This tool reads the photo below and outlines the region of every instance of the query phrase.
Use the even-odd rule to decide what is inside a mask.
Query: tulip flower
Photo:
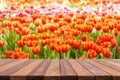
[[[95,57],[97,54],[95,50],[90,49],[89,51],[88,49],[88,58],[95,58]]]
[[[36,46],[38,47],[32,47],[32,51],[34,55],[38,55],[40,52],[40,47]]]
[[[110,49],[108,48],[103,48],[102,53],[104,57],[109,58],[111,55]]]
[[[4,42],[0,40],[0,47],[3,47],[4,46]]]

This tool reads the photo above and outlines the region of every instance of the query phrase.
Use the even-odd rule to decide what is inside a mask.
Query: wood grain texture
[[[64,80],[78,80],[77,74],[76,74],[74,70],[70,64],[68,60],[65,60],[61,59],[60,62],[61,75],[61,79]]]
[[[44,80],[44,76],[46,71],[47,71],[48,68],[50,63],[51,63],[51,60],[42,60],[44,61],[35,68],[37,69],[35,69],[29,73],[28,77],[27,75],[27,80]],[[39,60],[38,59],[38,61],[39,61]]]
[[[112,59],[108,61],[114,61],[112,62],[119,63],[120,65],[120,59]]]
[[[71,59],[70,61],[69,59],[69,62],[73,68],[74,70],[77,74],[79,80],[95,80],[95,78],[93,74],[89,71],[87,70],[89,69],[87,69],[81,65],[75,60]]]
[[[104,65],[106,64],[101,64],[92,60],[88,60],[89,63],[94,65],[98,68],[99,68],[104,71],[110,74],[111,76],[112,74],[111,79],[112,80],[113,79],[114,80],[118,80],[118,77],[120,80],[120,77],[117,76],[120,76],[120,72],[110,67],[106,66]],[[112,66],[112,65],[111,64],[111,66]]]
[[[1,66],[0,67],[0,73],[1,73],[13,67],[18,64],[22,63],[22,62],[26,60],[16,60],[18,61],[13,60],[13,62],[11,62],[5,65]]]
[[[13,80],[26,80],[27,78],[25,77],[29,75],[28,74],[38,66],[42,61],[43,60],[37,61],[39,60],[35,60],[33,61],[28,65],[19,70],[12,74],[11,75],[10,79]]]
[[[56,59],[52,60],[46,59],[47,60],[43,59],[37,60],[33,59],[29,60],[23,59],[25,60],[0,60],[0,80],[120,80],[120,60],[79,60],[71,59],[67,60],[63,59]]]
[[[45,76],[44,79],[45,80],[61,80],[60,75],[60,69],[59,60],[52,60],[44,76]]]
[[[100,69],[89,63],[84,60],[77,60],[77,61],[91,72],[95,75],[95,79],[98,80],[111,80],[111,75],[104,71]]]
[[[13,62],[13,60],[9,59],[1,59],[0,62],[0,66],[4,65],[8,63]]]
[[[25,60],[27,61],[22,61],[22,63],[16,64],[14,64],[14,66],[4,71],[5,72],[0,72],[0,75],[7,76],[8,74],[8,76],[13,73],[21,69],[26,66],[32,62],[32,60]],[[22,65],[21,66],[21,64],[22,64]]]
[[[120,71],[120,69],[116,69],[120,67],[120,64],[109,60],[95,60],[96,62],[108,67],[113,68],[115,70]]]

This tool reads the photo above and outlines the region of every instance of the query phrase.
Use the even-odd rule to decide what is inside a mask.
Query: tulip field
[[[5,7],[0,8],[0,59],[95,59],[119,59],[120,57],[120,1],[116,2],[111,1],[109,0],[105,0],[106,2],[100,0],[102,2],[97,2],[90,4],[77,3],[73,4],[67,2],[63,4],[43,4],[35,6],[30,5],[26,7],[26,4],[22,4],[22,6],[16,7],[9,5],[11,6]],[[94,0],[94,1],[98,1],[99,0]]]

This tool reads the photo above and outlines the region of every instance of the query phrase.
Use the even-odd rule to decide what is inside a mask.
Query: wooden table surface
[[[21,60],[1,59],[0,62],[0,80],[120,80],[120,60],[118,59],[114,60],[77,60],[73,59],[67,60],[63,59],[59,60],[60,59],[49,60],[45,59],[35,60]]]

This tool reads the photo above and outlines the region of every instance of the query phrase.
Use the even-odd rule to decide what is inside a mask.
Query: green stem
[[[78,50],[79,49],[75,50],[75,59],[79,58],[78,57],[77,53],[78,55]]]
[[[59,53],[59,58],[62,59],[62,53]]]
[[[113,51],[113,59],[115,59],[116,48],[114,48]]]

